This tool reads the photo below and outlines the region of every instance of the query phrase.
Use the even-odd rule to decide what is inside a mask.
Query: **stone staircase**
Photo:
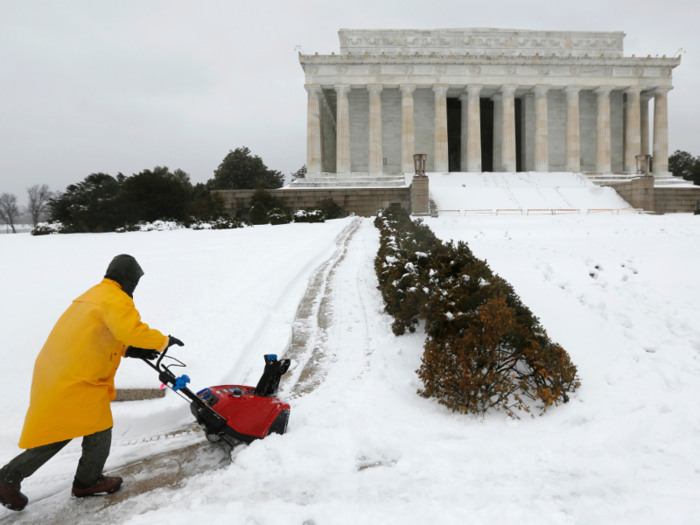
[[[310,175],[307,174],[305,178],[296,180],[288,185],[287,189],[316,188],[384,188],[405,187],[407,186],[404,174],[370,174],[366,172],[354,172],[352,173],[325,173]]]
[[[620,173],[604,174],[582,173],[586,178],[598,186],[623,182],[627,182],[640,176],[636,174]],[[655,176],[654,187],[685,187],[693,184],[692,183],[681,178],[670,175],[665,176]]]

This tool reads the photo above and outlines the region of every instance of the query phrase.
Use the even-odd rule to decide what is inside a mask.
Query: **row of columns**
[[[636,173],[636,155],[648,154],[649,120],[648,102],[652,96],[655,100],[654,109],[653,147],[654,169],[655,174],[666,174],[668,170],[668,132],[667,93],[671,88],[657,88],[651,93],[641,94],[643,87],[632,87],[623,91],[627,96],[625,131],[624,171]],[[494,104],[494,171],[516,172],[515,96],[517,85],[504,85],[492,97]],[[480,109],[481,85],[470,85],[460,97],[462,104],[462,123],[461,164],[469,172],[482,172]],[[597,94],[596,147],[596,173],[611,173],[611,139],[610,94],[615,86],[600,86],[593,91]],[[322,90],[321,85],[306,85],[308,96],[307,135],[307,173],[321,173],[321,136],[320,113]],[[563,89],[566,94],[566,112],[565,155],[567,170],[581,172],[580,157],[579,86],[568,86]],[[448,172],[447,100],[448,83],[432,85],[435,99],[434,142],[434,172]],[[351,171],[349,107],[348,97],[350,85],[336,85],[337,101],[336,140],[336,172],[347,173]],[[551,86],[538,85],[532,89],[535,100],[535,140],[534,163],[536,172],[549,172],[547,95]],[[379,173],[383,171],[381,84],[369,84],[369,173]],[[403,172],[412,172],[415,149],[415,112],[413,95],[417,85],[400,85],[402,104],[401,168]]]

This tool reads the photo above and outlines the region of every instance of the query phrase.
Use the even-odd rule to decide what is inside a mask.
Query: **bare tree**
[[[48,199],[52,197],[52,192],[49,191],[49,186],[45,184],[40,185],[36,184],[34,186],[27,188],[28,198],[27,210],[31,215],[34,227],[36,227],[39,221],[40,217],[46,210],[48,203]]]
[[[6,193],[2,193],[0,196],[0,218],[13,229],[13,233],[16,233],[14,224],[20,213],[17,204],[17,198],[14,194]]]

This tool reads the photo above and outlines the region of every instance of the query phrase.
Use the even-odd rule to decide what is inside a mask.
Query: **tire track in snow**
[[[363,220],[357,217],[336,239],[336,250],[332,257],[315,272],[310,281],[305,294],[299,306],[293,327],[292,338],[283,357],[292,359],[294,367],[292,374],[286,377],[281,386],[281,395],[293,398],[301,397],[313,391],[324,381],[327,371],[327,361],[329,356],[324,345],[328,338],[328,330],[331,323],[333,305],[331,299],[332,283],[339,267],[345,259],[350,241]]]
[[[377,283],[367,281],[375,278],[372,262],[376,253],[371,248],[368,254],[366,240],[368,233],[374,226],[367,220],[359,221],[339,246],[338,253],[324,275],[325,284],[321,286],[309,286],[306,304],[300,305],[301,315],[295,328],[307,328],[303,330],[295,330],[294,351],[309,357],[302,370],[287,380],[284,389],[292,399],[302,397],[321,388],[342,391],[342,385],[360,379],[370,368],[370,362],[374,349],[370,327],[373,321],[366,308],[373,302],[369,295]],[[317,316],[309,305],[318,305]],[[332,375],[332,382],[325,380]],[[341,360],[343,366],[335,366]],[[286,357],[295,355],[291,351]]]

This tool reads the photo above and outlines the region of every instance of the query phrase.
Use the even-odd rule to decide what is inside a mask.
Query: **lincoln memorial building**
[[[308,95],[307,152],[308,177],[356,173],[378,176],[413,172],[413,153],[427,153],[426,172],[582,172],[591,174],[636,173],[636,155],[651,154],[655,178],[668,178],[668,94],[672,87],[672,73],[681,58],[623,56],[623,32],[540,31],[474,28],[433,30],[339,30],[340,53],[299,55]]]

